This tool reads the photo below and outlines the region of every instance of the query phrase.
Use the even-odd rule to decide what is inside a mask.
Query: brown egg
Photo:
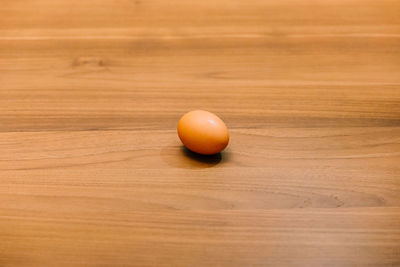
[[[178,123],[177,131],[180,139],[185,146],[192,151],[201,154],[209,155],[218,153],[224,149],[228,145],[229,139],[229,135],[228,130],[224,122],[216,115],[210,112],[202,110],[195,110],[184,114]]]

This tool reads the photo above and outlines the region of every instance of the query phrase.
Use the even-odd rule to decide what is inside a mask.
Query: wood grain
[[[57,0],[1,0],[0,12],[0,266],[376,266],[400,266],[400,5],[398,1],[346,0],[285,0],[281,1],[239,0],[196,1],[128,0]],[[175,131],[177,121],[184,112],[198,108],[214,112],[223,118],[231,131],[231,142],[226,152],[212,157],[197,156],[182,148]]]

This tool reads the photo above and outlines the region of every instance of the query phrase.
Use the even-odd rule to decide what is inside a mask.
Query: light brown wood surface
[[[160,0],[1,0],[0,5],[0,266],[400,266],[400,1],[342,0],[218,0],[214,1]],[[182,149],[174,128],[180,116],[191,109],[204,109],[218,114],[230,128],[231,142],[226,152],[209,158],[196,156]]]

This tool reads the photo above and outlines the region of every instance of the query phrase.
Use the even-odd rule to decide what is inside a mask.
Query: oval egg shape
[[[193,110],[183,115],[179,121],[177,127],[178,135],[183,144],[190,150],[199,154],[210,155],[221,152],[229,144],[229,132],[224,122],[216,115],[210,112],[202,110]]]

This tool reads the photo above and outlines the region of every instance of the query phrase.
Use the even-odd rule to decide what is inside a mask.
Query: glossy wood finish
[[[56,0],[1,0],[0,12],[0,266],[249,266],[253,265],[286,266],[394,266],[400,263],[400,6],[399,1],[341,0],[293,0],[273,1],[251,0],[184,1],[138,0]],[[179,117],[190,109],[210,110],[223,118],[230,129],[231,142],[226,152],[212,157],[199,157],[181,148],[175,129]]]

